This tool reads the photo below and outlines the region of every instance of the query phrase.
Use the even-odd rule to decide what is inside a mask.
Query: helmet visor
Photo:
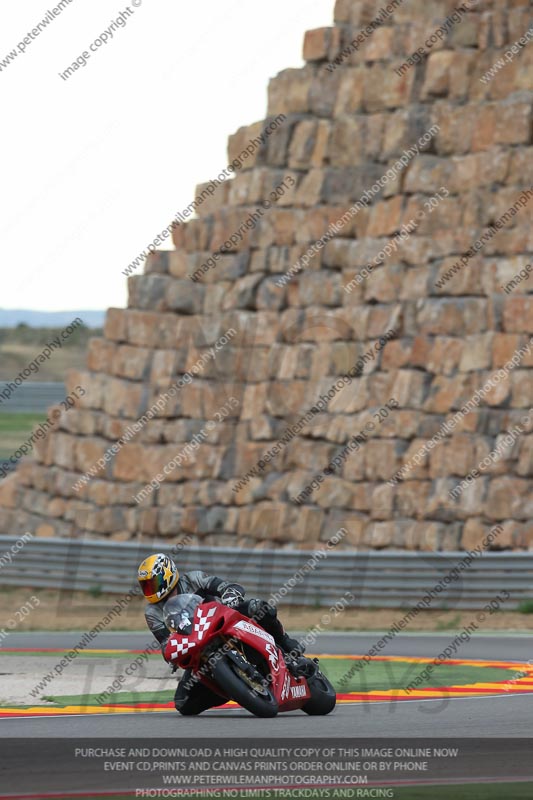
[[[168,593],[168,584],[163,574],[155,574],[145,579],[140,579],[139,583],[142,589],[144,595],[148,600],[155,597],[162,598],[167,591]]]

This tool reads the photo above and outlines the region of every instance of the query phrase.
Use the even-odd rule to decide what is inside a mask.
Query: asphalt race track
[[[461,656],[465,658],[526,661],[533,658],[533,635],[529,633],[509,635],[505,634],[491,635],[477,634],[461,646]],[[439,634],[399,634],[380,651],[385,655],[433,657],[441,651],[442,647],[455,636],[450,632]],[[379,632],[350,633],[331,633],[319,635],[314,650],[318,652],[335,654],[348,653],[364,654],[383,634]],[[82,632],[31,632],[31,633],[10,633],[9,646],[15,648],[69,648],[78,642]],[[105,649],[121,648],[130,649],[138,649],[145,646],[149,637],[149,631],[134,632],[100,633],[93,640],[91,647]]]
[[[208,711],[198,717],[181,718],[176,712],[152,714],[124,714],[13,719],[0,721],[0,738],[27,737],[124,737],[148,739],[154,737],[171,737],[204,738],[208,736],[255,738],[274,737],[352,737],[356,736],[389,737],[433,737],[438,730],[438,737],[527,737],[531,735],[533,712],[533,694],[487,698],[457,698],[442,700],[409,701],[346,705],[339,706],[330,716],[312,718],[301,712],[280,714],[274,720],[260,720],[241,710]]]
[[[212,737],[244,737],[250,739],[262,737],[405,737],[530,737],[533,717],[533,693],[516,695],[507,694],[490,697],[468,697],[359,703],[338,705],[334,713],[326,717],[310,717],[301,712],[281,714],[273,719],[258,719],[239,709],[212,710],[198,717],[184,718],[174,712],[64,716],[0,719],[0,737],[138,737],[142,739],[171,736],[199,738]],[[476,635],[461,648],[461,658],[525,662],[533,658],[533,642],[530,635]],[[383,655],[435,658],[453,635],[448,632],[440,635],[399,635],[382,650]],[[379,633],[321,635],[312,649],[316,654],[364,654],[380,637]],[[60,648],[73,646],[79,640],[79,632],[12,634],[12,648]],[[100,634],[91,646],[101,648],[144,648],[148,638],[144,633]]]

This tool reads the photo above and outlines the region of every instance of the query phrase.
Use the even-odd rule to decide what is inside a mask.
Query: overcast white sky
[[[126,280],[122,271],[171,220],[176,212],[191,203],[196,184],[216,176],[227,163],[226,142],[230,132],[265,117],[267,80],[283,68],[301,66],[303,34],[308,29],[332,24],[334,0],[269,0],[263,3],[240,0],[129,0],[132,13],[108,42],[65,82],[59,75],[128,7],[119,0],[73,0],[0,74],[0,95],[2,111],[2,191],[0,197],[0,233],[3,278],[0,307],[47,310],[94,309],[126,305]],[[0,63],[56,4],[59,0],[26,0],[1,6],[0,15]]]

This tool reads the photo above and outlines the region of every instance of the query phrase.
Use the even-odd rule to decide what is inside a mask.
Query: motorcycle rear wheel
[[[247,681],[243,675],[237,674],[237,666],[226,659],[220,659],[213,670],[213,676],[217,684],[231,699],[256,716],[265,718],[277,716],[278,710],[278,705],[270,689],[262,685],[260,694]]]
[[[334,688],[328,679],[318,670],[313,676],[307,679],[308,685],[311,692],[311,697],[302,708],[304,712],[310,715],[325,715],[331,713],[335,707],[336,703],[336,693]]]

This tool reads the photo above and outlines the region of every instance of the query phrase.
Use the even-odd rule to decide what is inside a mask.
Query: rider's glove
[[[244,593],[234,586],[226,588],[221,596],[221,602],[229,607],[235,608],[237,606],[243,601],[244,597]]]

